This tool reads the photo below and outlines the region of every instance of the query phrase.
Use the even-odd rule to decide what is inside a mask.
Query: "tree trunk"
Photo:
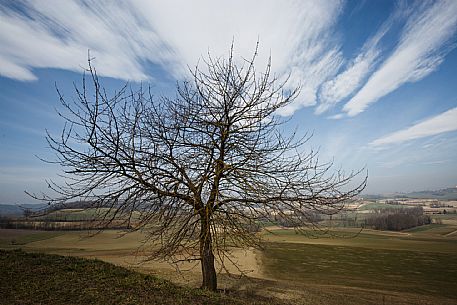
[[[216,291],[217,287],[217,279],[216,272],[214,264],[214,255],[212,249],[212,241],[210,229],[208,224],[206,220],[202,220],[200,239],[200,251],[202,274],[202,288],[207,290]]]

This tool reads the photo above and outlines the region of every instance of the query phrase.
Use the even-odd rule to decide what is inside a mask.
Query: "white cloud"
[[[443,60],[445,55],[451,48],[446,46],[457,30],[457,1],[452,0],[448,1],[439,1],[432,3],[426,2],[411,15],[408,19],[398,45],[391,56],[384,62],[378,70],[373,73],[367,82],[348,103],[344,106],[343,110],[350,116],[354,116],[362,112],[370,105],[407,82],[415,82],[423,78],[432,72],[440,65]]]
[[[457,107],[449,110],[441,114],[428,119],[403,130],[398,131],[372,141],[369,145],[373,147],[380,147],[388,145],[401,143],[415,139],[431,136],[443,133],[452,131],[457,130]]]
[[[379,53],[374,50],[370,50],[369,52],[359,55],[346,70],[333,79],[326,82],[322,85],[319,97],[319,104],[315,111],[316,114],[322,114],[334,105],[352,93],[358,87],[365,76],[369,73],[374,62]]]
[[[393,14],[388,19],[379,29],[376,34],[371,37],[363,46],[359,54],[347,65],[346,69],[341,72],[334,78],[323,83],[319,91],[319,104],[315,110],[315,114],[322,114],[351,94],[360,86],[367,76],[373,70],[381,51],[378,45],[380,41],[391,28],[395,19],[398,17],[398,11]]]
[[[134,12],[128,7],[115,6],[113,2],[105,2],[103,8],[96,2],[86,4],[76,1],[51,1],[30,1],[22,14],[12,10],[0,10],[0,40],[1,44],[0,53],[0,61],[9,63],[13,68],[6,69],[2,64],[0,68],[0,75],[23,80],[32,80],[36,78],[32,73],[32,68],[57,68],[80,72],[85,64],[88,49],[92,51],[91,55],[96,57],[97,68],[100,75],[124,79],[140,80],[148,78],[142,67],[142,60],[148,60],[140,53],[149,50],[153,55],[161,44],[154,32],[135,17]]]
[[[27,68],[10,61],[3,57],[0,57],[0,76],[2,76],[12,78],[23,81],[32,81],[37,79],[37,77]]]
[[[279,115],[289,116],[297,110],[303,107],[315,105],[317,100],[317,92],[320,85],[329,78],[334,76],[337,72],[342,63],[343,60],[340,52],[335,49],[325,54],[324,46],[322,45],[322,51],[323,56],[319,57],[319,55],[311,55],[307,61],[305,55],[302,62],[298,61],[290,64],[290,68],[286,69],[281,75],[289,75],[288,84],[289,88],[300,87],[300,94],[294,102],[278,110]]]
[[[328,119],[337,120],[344,118],[344,114],[340,113],[327,117]]]
[[[447,163],[452,160],[447,159],[445,160],[439,160],[431,161],[423,162],[423,164],[428,165],[437,165]]]
[[[288,88],[301,87],[300,97],[278,112],[282,115],[290,115],[302,107],[317,105],[315,113],[323,113],[352,94],[360,87],[378,63],[381,53],[379,42],[392,25],[392,15],[364,45],[359,54],[340,71],[346,61],[340,51],[341,43],[335,27],[343,7],[343,1],[263,1],[261,5],[256,1],[237,0],[223,3],[208,0],[190,1],[157,1],[135,0],[123,2],[101,2],[92,0],[46,1],[31,0],[26,2],[20,11],[0,6],[0,75],[24,81],[36,81],[35,68],[56,68],[80,72],[86,63],[88,48],[95,59],[95,65],[99,74],[120,79],[137,81],[150,79],[148,63],[156,64],[176,78],[186,77],[188,65],[193,66],[209,52],[215,56],[227,54],[230,43],[234,39],[236,55],[251,57],[257,39],[260,43],[258,62],[259,71],[264,66],[271,54],[274,72],[279,79],[289,76]],[[371,103],[405,83],[419,80],[431,72],[441,63],[446,52],[443,48],[457,28],[457,2],[436,2],[432,7],[427,1],[417,12],[410,15],[397,48],[354,97],[345,106],[343,111],[351,116],[361,112]]]
[[[264,67],[271,53],[274,71],[280,78],[290,75],[290,86],[302,85],[302,93],[296,103],[283,110],[284,115],[290,114],[298,108],[315,104],[317,90],[321,83],[334,76],[342,62],[339,46],[332,34],[336,22],[342,10],[343,1],[261,1],[244,1],[240,0],[225,2],[204,0],[196,1],[133,1],[124,2],[104,1],[63,1],[55,0],[43,1],[33,0],[26,3],[21,12],[0,6],[0,75],[21,80],[34,80],[33,68],[58,68],[80,72],[85,63],[88,48],[96,59],[95,64],[100,75],[136,81],[150,78],[145,63],[151,62],[160,66],[177,78],[181,78],[187,74],[187,65],[194,66],[201,57],[205,57],[208,51],[215,56],[226,55],[233,39],[236,54],[246,57],[251,57],[257,41],[261,40],[258,60],[259,68]]]

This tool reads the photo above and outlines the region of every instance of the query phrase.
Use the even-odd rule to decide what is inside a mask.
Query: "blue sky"
[[[16,203],[31,202],[23,190],[35,192],[46,190],[45,178],[58,179],[59,167],[41,162],[35,155],[45,158],[53,157],[44,138],[46,129],[57,134],[64,124],[54,110],[59,107],[55,83],[69,99],[73,94],[73,82],[80,83],[89,50],[105,87],[111,91],[125,84],[150,83],[156,95],[172,95],[175,83],[188,77],[187,66],[193,66],[209,52],[216,57],[226,55],[233,39],[236,55],[251,56],[258,39],[260,43],[257,65],[260,71],[271,54],[274,73],[280,78],[289,76],[288,87],[302,86],[300,95],[292,105],[279,111],[280,115],[292,118],[288,125],[302,133],[310,130],[315,135],[308,144],[310,148],[319,149],[321,161],[333,160],[336,167],[348,170],[366,167],[369,177],[366,193],[401,192],[457,186],[457,1],[169,1],[50,1],[0,1],[0,203]]]

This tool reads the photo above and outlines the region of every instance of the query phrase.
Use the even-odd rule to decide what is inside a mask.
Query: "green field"
[[[384,250],[355,247],[348,247],[321,245],[272,243],[266,246],[262,261],[267,275],[279,279],[305,283],[311,283],[325,285],[341,285],[366,289],[398,292],[417,293],[430,296],[444,297],[457,300],[457,254],[395,250]]]
[[[64,232],[60,232],[52,231],[54,232],[44,231],[22,230],[4,230],[0,229],[0,248],[4,249],[15,248],[34,242],[48,239],[59,236],[64,234]]]
[[[107,208],[87,208],[85,209],[63,209],[44,214],[44,215],[33,216],[31,219],[37,221],[43,220],[50,221],[85,221],[100,220],[104,218],[102,217],[110,218],[114,215],[114,211]]]
[[[103,212],[94,208],[90,208],[88,209],[66,209],[54,211],[41,216],[32,217],[35,220],[40,220],[61,221],[83,221],[97,219],[95,218]]]
[[[224,275],[220,275],[220,287],[224,289],[247,292],[253,295],[265,295],[287,300],[294,304],[455,304],[457,300],[457,227],[454,223],[456,218],[447,217],[447,224],[434,224],[399,232],[364,230],[360,232],[355,228],[335,228],[326,235],[312,234],[313,238],[298,234],[294,230],[271,227],[269,231],[261,232],[266,243],[263,251],[250,251],[247,255],[239,251],[237,259],[245,269],[253,269],[250,278],[234,279]],[[198,287],[200,280],[199,268],[188,268],[179,275],[174,268],[164,263],[150,261],[142,263],[146,253],[136,251],[145,235],[140,232],[124,235],[111,229],[93,236],[84,231],[74,232],[48,232],[0,230],[0,248],[20,248],[29,252],[34,251],[93,258],[97,258],[149,274],[158,275],[188,287]]]

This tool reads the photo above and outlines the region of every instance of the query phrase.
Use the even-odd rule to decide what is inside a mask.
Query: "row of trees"
[[[431,223],[432,221],[431,216],[423,214],[423,207],[413,207],[411,208],[399,208],[385,209],[379,210],[370,217],[365,220],[365,226],[373,228],[379,230],[386,230],[399,231]]]

